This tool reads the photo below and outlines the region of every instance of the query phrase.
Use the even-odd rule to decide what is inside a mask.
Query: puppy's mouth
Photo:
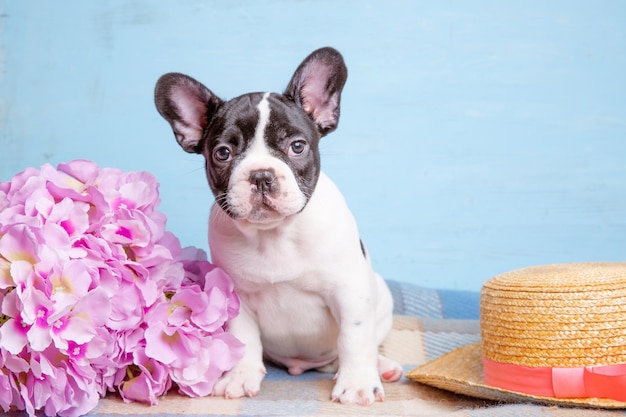
[[[251,212],[275,212],[276,214],[280,214],[280,209],[278,204],[273,197],[269,195],[269,193],[264,192],[258,193],[251,193],[250,198]]]
[[[271,211],[279,212],[279,211],[275,204],[270,197],[266,195],[262,195],[260,199],[260,203],[255,206],[259,209],[265,209]]]
[[[270,199],[264,196],[259,199],[261,201],[257,204],[253,204],[252,208],[246,217],[246,220],[253,223],[262,223],[271,222],[287,217],[290,213],[282,213],[279,209],[274,202]]]
[[[245,193],[237,193],[232,191],[225,194],[218,200],[223,210],[232,218],[236,220],[243,220],[256,224],[275,223],[301,211],[304,206],[303,198],[297,196],[293,196],[289,193],[284,193],[277,195],[272,195],[277,193],[261,192],[250,190]]]

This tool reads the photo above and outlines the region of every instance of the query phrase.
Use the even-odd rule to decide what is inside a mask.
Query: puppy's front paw
[[[336,382],[332,392],[332,401],[336,402],[340,402],[344,404],[353,403],[364,405],[370,405],[377,401],[384,401],[384,391],[376,369],[375,368],[367,371],[359,370],[340,370],[336,377]]]
[[[262,364],[258,365],[248,365],[239,363],[235,368],[223,375],[221,379],[215,384],[213,391],[213,396],[222,396],[228,399],[233,399],[240,398],[245,396],[252,397],[256,396],[259,392],[261,383],[266,373],[265,367]]]

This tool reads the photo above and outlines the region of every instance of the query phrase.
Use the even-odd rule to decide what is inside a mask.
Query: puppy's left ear
[[[340,112],[340,96],[347,78],[347,69],[341,54],[333,48],[327,47],[312,52],[300,65],[295,72],[284,93],[288,97],[292,99],[302,110],[310,116],[316,124],[321,135],[323,136],[335,130],[338,124]]]

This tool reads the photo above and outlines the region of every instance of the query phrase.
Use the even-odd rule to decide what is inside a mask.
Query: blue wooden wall
[[[332,45],[343,53],[349,69],[339,130],[322,141],[323,167],[341,187],[357,218],[378,270],[386,277],[433,287],[477,290],[485,279],[508,270],[536,264],[596,260],[625,260],[626,250],[626,2],[621,0],[427,1],[406,0],[334,1],[206,1],[194,0],[22,1],[0,0],[0,181],[28,167],[83,158],[128,170],[147,170],[157,175],[169,227],[186,244],[206,248],[207,215],[212,199],[204,178],[202,157],[183,153],[154,107],[152,97],[155,80],[166,71],[188,72],[226,99],[250,91],[281,91],[301,59],[318,46]]]

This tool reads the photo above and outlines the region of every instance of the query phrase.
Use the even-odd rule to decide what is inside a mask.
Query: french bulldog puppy
[[[257,395],[266,372],[264,358],[285,367],[294,376],[311,369],[336,373],[331,397],[334,402],[368,404],[384,400],[382,381],[397,381],[402,375],[401,365],[377,353],[379,346],[392,327],[392,297],[383,279],[373,270],[353,217],[340,191],[320,169],[319,140],[337,127],[340,114],[340,97],[348,73],[341,54],[332,48],[322,48],[311,53],[298,67],[283,94],[260,92],[245,94],[227,101],[220,98],[202,84],[189,76],[177,73],[164,74],[156,83],[155,100],[158,111],[170,123],[176,139],[185,151],[205,156],[208,182],[215,197],[209,220],[209,244],[213,263],[227,272],[234,280],[241,303],[240,315],[229,324],[229,330],[247,346],[243,359],[214,386],[214,395],[230,398]]]

